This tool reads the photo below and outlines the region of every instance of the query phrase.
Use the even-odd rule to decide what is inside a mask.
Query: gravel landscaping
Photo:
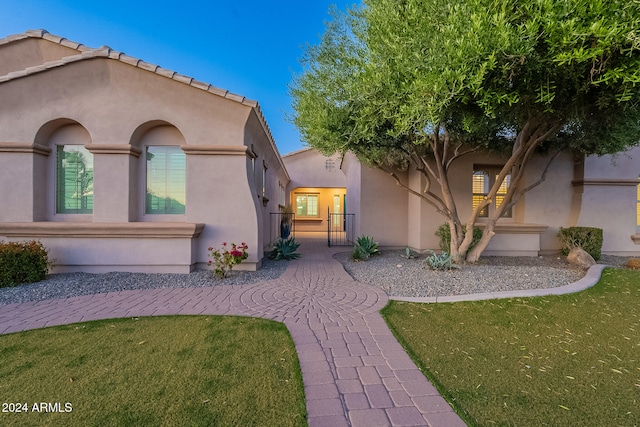
[[[284,261],[275,261],[264,259],[262,268],[255,272],[243,271],[233,271],[230,277],[223,279],[217,279],[210,270],[197,270],[189,274],[154,274],[115,272],[102,274],[76,273],[50,274],[45,280],[35,283],[8,288],[0,288],[0,304],[18,303],[51,299],[57,299],[78,296],[138,289],[177,288],[206,287],[224,285],[241,285],[276,279],[286,270],[288,263]]]
[[[366,261],[355,262],[351,261],[351,252],[338,253],[334,257],[343,264],[347,272],[358,281],[379,287],[391,296],[414,297],[429,297],[472,294],[476,293],[558,287],[575,282],[584,276],[585,270],[574,267],[566,261],[565,257],[557,256],[529,257],[482,257],[477,265],[468,265],[459,270],[441,271],[430,270],[424,263],[425,255],[420,254],[414,259],[404,258],[405,250],[399,251],[381,251],[381,255],[373,257]],[[612,265],[624,265],[625,258],[603,256],[600,263]]]
[[[461,295],[484,292],[557,287],[577,281],[584,276],[585,271],[572,266],[562,257],[555,256],[535,257],[483,257],[478,265],[469,265],[460,270],[442,271],[432,271],[423,264],[425,256],[420,254],[414,259],[403,258],[405,251],[388,251],[367,261],[357,262],[350,261],[350,252],[336,254],[335,258],[343,264],[346,270],[355,280],[381,288],[390,296],[427,297],[450,295]],[[103,274],[75,273],[51,274],[44,281],[8,288],[0,288],[0,304],[9,304],[137,289],[206,287],[224,285],[241,285],[276,279],[286,270],[288,262],[265,260],[261,269],[254,272],[234,271],[231,277],[219,280],[209,270],[197,270],[189,274],[151,274],[115,272]],[[599,263],[617,266],[623,265],[627,258],[603,256]]]

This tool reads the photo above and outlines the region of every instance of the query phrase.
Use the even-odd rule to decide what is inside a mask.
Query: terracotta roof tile
[[[141,60],[138,64],[138,67],[145,70],[150,71],[155,73],[159,66],[157,65],[142,61]]]
[[[163,67],[158,67],[158,68],[155,72],[160,75],[169,78],[173,78],[173,76],[177,73],[175,72],[167,69],[161,68]]]

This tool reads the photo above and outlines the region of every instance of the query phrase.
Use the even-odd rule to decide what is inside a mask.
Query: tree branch
[[[461,153],[458,153],[458,147],[453,157],[448,161],[446,166],[446,170],[448,170],[453,162],[455,160],[467,154],[468,154],[472,153],[476,151],[481,147],[476,147],[472,149],[467,150]]]
[[[387,173],[395,179],[397,185],[398,185],[405,189],[410,193],[420,198],[435,208],[436,211],[442,215],[448,218],[449,214],[447,213],[448,209],[442,200],[434,194],[430,192],[424,194],[416,191],[411,188],[407,185],[403,183],[395,173],[386,169],[382,168],[380,169]],[[435,199],[435,201],[430,199],[425,196],[425,194]],[[438,207],[438,203],[442,205]]]

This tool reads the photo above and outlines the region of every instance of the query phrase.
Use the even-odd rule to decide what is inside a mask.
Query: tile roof
[[[0,46],[29,38],[40,38],[78,51],[78,54],[64,57],[59,60],[46,62],[40,65],[29,67],[23,70],[14,71],[0,77],[0,83],[27,76],[72,63],[94,58],[106,58],[122,62],[179,82],[250,107],[254,109],[268,138],[275,152],[280,156],[271,132],[258,102],[198,80],[141,60],[127,55],[125,53],[114,50],[107,46],[103,46],[99,48],[91,48],[76,42],[51,34],[44,29],[38,30],[29,30],[23,33],[8,36],[0,40]]]

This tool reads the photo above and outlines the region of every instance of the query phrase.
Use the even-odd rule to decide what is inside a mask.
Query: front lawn
[[[606,268],[600,281],[594,288],[572,295],[445,304],[424,304],[393,302],[383,310],[383,315],[396,335],[420,367],[470,425],[484,426],[505,425],[532,426],[640,426],[640,273],[636,271]]]
[[[0,416],[0,425],[131,426],[250,426],[299,426],[306,425],[306,410],[302,380],[296,352],[290,335],[283,324],[256,318],[208,316],[174,316],[108,320],[61,326],[0,336],[0,390],[3,406]]]

